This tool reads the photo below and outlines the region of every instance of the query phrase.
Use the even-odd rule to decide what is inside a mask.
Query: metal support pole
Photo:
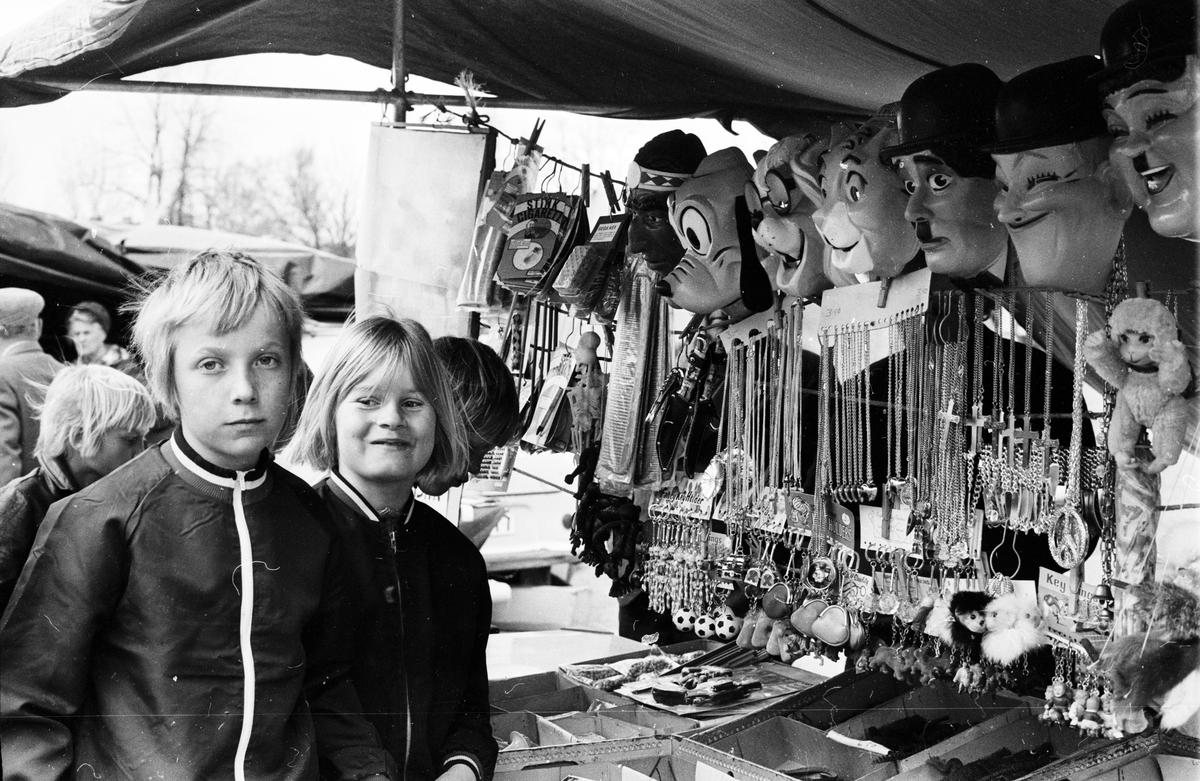
[[[392,75],[396,97],[393,107],[393,121],[397,123],[405,122],[408,109],[408,101],[406,93],[406,77],[404,53],[405,39],[404,0],[393,0],[394,4],[392,62]]]

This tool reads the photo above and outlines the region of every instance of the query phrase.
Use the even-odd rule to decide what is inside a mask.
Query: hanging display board
[[[432,336],[467,335],[468,314],[455,305],[470,248],[479,193],[494,164],[495,132],[422,126],[381,124],[371,127],[367,169],[361,208],[355,286],[357,316],[383,313],[413,318],[426,327]]]

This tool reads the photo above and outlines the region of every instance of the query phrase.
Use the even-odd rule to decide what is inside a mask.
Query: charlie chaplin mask
[[[685,249],[681,262],[655,287],[671,305],[699,314],[707,314],[744,300],[747,293],[761,294],[763,286],[768,300],[765,306],[750,308],[760,310],[770,305],[770,285],[758,259],[751,235],[749,212],[745,202],[745,184],[754,172],[744,154],[739,149],[731,147],[712,154],[703,160],[692,178],[683,183],[669,199],[671,224]],[[747,292],[745,276],[751,276],[750,284],[757,290]],[[739,222],[744,223],[745,237],[739,234]],[[751,270],[757,271],[756,275],[743,274]],[[743,269],[744,264],[752,264],[751,269]]]
[[[656,136],[640,149],[630,166],[626,182],[630,222],[627,233],[627,251],[630,255],[642,254],[651,269],[660,274],[667,274],[676,266],[683,254],[683,249],[670,223],[667,202],[669,196],[693,174],[706,153],[703,143],[693,134],[672,130]]]
[[[1101,34],[1101,52],[1104,69],[1098,80],[1104,98],[1102,108],[1107,127],[1114,140],[1109,156],[1132,192],[1135,204],[1147,212],[1152,229],[1160,235],[1200,241],[1200,196],[1197,192],[1197,146],[1200,142],[1197,119],[1197,86],[1200,81],[1200,61],[1197,57],[1196,31],[1197,15],[1195,0],[1134,0],[1116,9],[1106,22]]]
[[[988,147],[996,164],[996,179],[999,189],[993,206],[1008,231],[1027,285],[1098,295],[1103,292],[1132,202],[1125,184],[1114,172],[1108,160],[1110,141],[1101,115],[1098,96],[1090,79],[1101,69],[1096,58],[1085,56],[1032,69],[1010,80],[1001,91],[996,107],[997,141]]]
[[[813,216],[816,227],[832,252],[831,263],[834,268],[849,273],[877,278],[892,278],[920,251],[914,232],[903,216],[907,195],[896,172],[882,163],[878,154],[884,145],[895,140],[895,129],[890,117],[880,114],[865,123],[822,156],[818,183],[822,203]]]
[[[994,277],[1002,277],[1008,235],[992,209],[995,195],[994,163],[982,147],[994,139],[994,107],[1002,82],[986,66],[970,63],[936,70],[912,82],[902,97],[898,116],[899,144],[883,149],[883,156],[897,165],[909,196],[904,216],[914,226],[928,265],[935,272],[958,278],[970,278],[995,267]]]

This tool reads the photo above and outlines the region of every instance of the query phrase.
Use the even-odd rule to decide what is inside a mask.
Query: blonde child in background
[[[93,483],[143,451],[146,434],[155,421],[155,407],[149,393],[140,382],[115,369],[102,365],[88,365],[64,367],[48,386],[39,412],[40,428],[35,453],[39,466],[0,490],[0,610],[2,614],[33,543],[34,537],[51,504]]]

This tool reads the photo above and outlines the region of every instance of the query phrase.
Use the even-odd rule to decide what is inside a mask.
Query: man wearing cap
[[[40,315],[44,307],[44,300],[38,293],[22,288],[0,288],[0,486],[32,470],[37,464],[34,451],[39,432],[38,422],[34,414],[47,386],[62,365],[43,351],[38,342],[42,326]]]
[[[627,174],[628,209],[631,217],[627,235],[627,251],[628,255],[643,254],[650,268],[660,275],[669,274],[683,256],[684,250],[670,223],[667,204],[668,197],[690,178],[707,155],[704,145],[696,135],[677,130],[671,130],[658,135],[645,144],[636,154]]]
[[[109,366],[141,379],[139,367],[129,351],[119,345],[107,343],[107,339],[112,323],[108,310],[103,304],[93,301],[84,301],[76,305],[68,319],[68,336],[75,345],[79,364],[98,363]]]
[[[915,80],[903,93],[897,118],[899,143],[882,149],[880,157],[897,165],[909,196],[905,217],[914,227],[928,266],[932,271],[985,287],[1003,284],[1007,269],[1007,232],[993,211],[995,163],[982,147],[994,139],[994,104],[1003,82],[984,65],[969,63],[938,69]]]
[[[1095,78],[1103,98],[1103,115],[1114,141],[1109,155],[1131,189],[1136,205],[1147,213],[1152,229],[1160,235],[1200,242],[1200,196],[1197,192],[1198,113],[1200,109],[1200,60],[1197,56],[1197,0],[1134,0],[1116,9],[1106,21],[1101,36],[1102,71]]]
[[[1100,296],[1106,291],[1124,225],[1133,207],[1128,190],[1109,162],[1110,142],[1092,77],[1101,70],[1100,62],[1092,56],[1083,56],[1038,67],[1014,77],[1001,90],[996,107],[996,141],[987,147],[996,163],[996,174],[999,190],[994,203],[1000,221],[1006,226],[1016,251],[1021,275],[1028,286]]]

